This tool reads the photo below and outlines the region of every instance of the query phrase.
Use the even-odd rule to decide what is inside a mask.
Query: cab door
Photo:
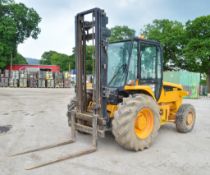
[[[162,75],[163,77],[162,68],[162,54],[160,45],[155,42],[153,44],[152,42],[140,41],[139,44],[139,64],[138,68],[139,72],[139,81],[141,85],[149,85],[152,89],[155,95],[157,101],[160,97],[160,96],[162,85]]]

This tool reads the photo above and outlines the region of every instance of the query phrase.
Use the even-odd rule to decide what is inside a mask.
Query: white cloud
[[[178,0],[174,1],[162,0],[85,0],[87,1],[81,0],[62,0],[58,1],[46,0],[16,0],[16,2],[22,2],[29,7],[33,7],[39,14],[42,18],[40,25],[42,31],[37,40],[29,39],[22,44],[18,46],[18,51],[24,56],[29,57],[40,58],[44,51],[54,50],[62,53],[71,54],[74,46],[74,18],[77,13],[94,7],[99,7],[105,10],[109,19],[109,27],[117,25],[127,25],[132,28],[133,28],[139,33],[141,27],[142,27],[146,24],[150,23],[155,19],[165,18],[174,19],[182,21],[186,21],[187,19],[195,17],[199,15],[203,15],[209,13],[210,8],[200,2],[202,1],[208,3],[208,0],[203,0],[199,1],[193,0]]]

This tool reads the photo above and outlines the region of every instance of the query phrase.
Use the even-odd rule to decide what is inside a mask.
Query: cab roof
[[[160,42],[153,40],[144,39],[139,37],[134,37],[132,38],[123,40],[119,40],[112,42],[109,43],[109,44],[122,42],[135,41],[139,42],[140,41],[141,42],[148,43],[160,46]]]

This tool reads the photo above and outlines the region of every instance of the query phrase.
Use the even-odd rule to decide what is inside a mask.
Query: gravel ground
[[[56,143],[68,140],[70,137],[70,130],[68,126],[66,117],[67,105],[74,94],[74,89],[20,89],[0,88],[0,175],[44,175],[97,174],[153,174],[157,175],[161,174],[180,175],[210,175],[210,99],[206,98],[202,98],[197,100],[186,100],[183,102],[192,104],[196,107],[197,119],[195,127],[191,133],[185,134],[177,133],[174,124],[167,125],[162,127],[156,140],[152,147],[142,152],[133,152],[122,149],[114,140],[113,136],[109,133],[105,139],[99,139],[98,144],[98,151],[89,155],[84,156],[70,160],[65,161],[52,165],[33,170],[25,170],[24,168],[39,162],[54,159],[59,156],[74,152],[89,146],[91,142],[90,136],[78,134],[78,140],[76,143],[48,150],[15,157],[10,157],[11,154],[24,150],[39,147],[44,145]]]

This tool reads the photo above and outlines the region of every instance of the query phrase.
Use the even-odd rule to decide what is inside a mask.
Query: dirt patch
[[[5,133],[7,133],[12,127],[12,125],[6,125],[4,126],[0,126],[0,134]]]

